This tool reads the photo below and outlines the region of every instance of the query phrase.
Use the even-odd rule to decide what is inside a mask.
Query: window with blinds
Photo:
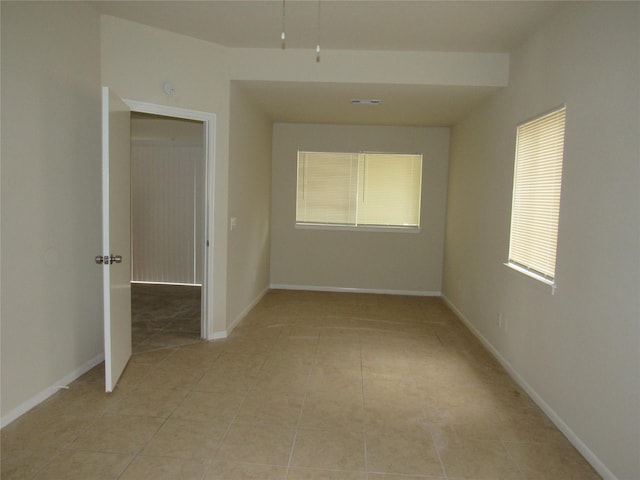
[[[296,223],[303,225],[332,225],[358,227],[397,227],[418,228],[420,224],[420,211],[422,168],[422,155],[403,154],[316,152],[298,151],[297,184]]]
[[[517,133],[509,257],[509,265],[521,270],[549,284],[554,284],[561,188],[566,112],[565,106],[546,114],[518,126]]]

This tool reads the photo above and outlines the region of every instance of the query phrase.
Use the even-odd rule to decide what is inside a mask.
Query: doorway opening
[[[131,267],[132,335],[133,353],[199,342],[202,336],[201,290],[203,282],[204,262],[205,158],[204,125],[203,121],[137,112],[131,112],[131,208],[132,258]]]
[[[180,228],[172,228],[165,218],[165,231],[151,235],[165,242],[165,255],[174,257],[164,272],[132,268],[132,329],[136,318],[142,320],[137,337],[133,339],[133,351],[137,352],[214,338],[213,320],[211,313],[213,294],[212,274],[215,261],[209,250],[210,240],[213,236],[215,114],[124,99],[132,116],[132,153],[136,143],[148,150],[161,138],[166,146],[171,143],[173,149],[181,150],[182,158],[189,157],[185,164],[171,163],[165,159],[170,183],[182,183],[181,196],[163,200],[166,210],[177,209],[178,204],[189,207],[188,219],[180,218]],[[147,256],[147,265],[158,259],[158,253],[147,248],[133,245],[140,240],[144,246],[144,237],[137,238],[132,204],[132,263],[140,256]],[[138,212],[137,218],[148,219],[151,214],[161,216],[157,207],[155,212]],[[137,173],[144,178],[151,174],[143,169]],[[134,132],[133,122],[142,121],[139,129]],[[175,248],[179,244],[189,244],[189,249]],[[172,330],[176,333],[173,339],[167,333]],[[132,181],[136,168],[132,163]],[[155,319],[154,325],[149,324],[149,318]],[[192,185],[184,189],[184,183]],[[136,195],[132,187],[132,198]],[[143,190],[143,196],[150,193]],[[153,175],[161,174],[157,170]],[[144,330],[152,334],[147,336]]]

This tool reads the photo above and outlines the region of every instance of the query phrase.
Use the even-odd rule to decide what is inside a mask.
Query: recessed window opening
[[[420,215],[422,172],[422,154],[320,152],[298,151],[297,180],[296,225],[416,229],[420,228]]]
[[[507,265],[553,286],[555,281],[556,254],[560,205],[566,115],[566,106],[557,109],[518,126],[517,133],[509,257]]]

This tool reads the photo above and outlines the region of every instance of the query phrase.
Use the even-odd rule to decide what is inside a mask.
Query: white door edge
[[[131,319],[130,288],[128,268],[130,256],[130,109],[122,100],[107,87],[102,87],[102,94],[102,224],[102,249],[101,256],[104,260],[99,263],[103,270],[104,328],[105,390],[109,392],[113,391],[131,356]],[[118,269],[112,272],[112,268]]]
[[[109,224],[109,213],[110,215],[109,202],[102,200],[102,255],[108,255],[110,251]],[[109,111],[109,87],[102,86],[102,139],[105,139],[109,133],[109,123],[108,119]],[[103,160],[102,163],[102,181],[101,179],[102,192],[109,191],[109,164]],[[110,290],[104,287],[103,296],[103,318],[111,318],[110,305]],[[105,359],[105,378],[110,379],[112,375],[111,368],[111,350],[106,347],[104,351]],[[110,269],[103,266],[103,286],[108,286],[110,283]],[[105,344],[111,344],[111,333],[106,324],[103,327]],[[102,159],[109,157],[109,142],[102,141]],[[107,389],[112,389],[111,385],[107,383]]]

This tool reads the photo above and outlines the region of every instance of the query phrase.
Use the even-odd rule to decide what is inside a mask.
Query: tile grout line
[[[198,378],[195,382],[191,382],[187,384],[187,391],[181,400],[171,411],[165,418],[153,435],[138,452],[134,455],[132,459],[121,473],[118,478],[122,476],[136,459],[140,456],[140,454],[149,443],[155,438],[158,433],[176,411],[193,392],[199,390],[194,390],[194,388],[204,377],[207,373],[209,368],[206,368],[202,374]],[[203,475],[203,479],[209,469],[217,452],[217,450],[208,460],[207,458],[208,464]],[[213,365],[220,357],[222,353],[218,353],[212,360]],[[173,351],[166,356],[170,356],[176,353],[180,347],[172,348]],[[159,368],[159,365],[154,365],[154,370]],[[218,449],[221,447],[223,439],[221,440]],[[140,388],[138,387],[133,387],[134,391]],[[176,458],[168,456],[163,458]]]
[[[285,476],[285,480],[288,479],[294,452],[298,434],[300,429],[301,421],[304,412],[304,408],[309,394],[309,383],[313,374],[315,367],[317,363],[317,358],[319,347],[319,339],[320,335],[318,332],[318,337],[316,340],[315,350],[311,367],[307,376],[307,389],[306,387],[301,407],[291,447]]]
[[[429,435],[440,464],[443,475],[442,479],[445,480],[449,478],[438,445],[435,439],[433,430],[430,425],[428,428]],[[421,393],[421,401],[422,409],[425,420],[428,422],[429,417],[423,395]],[[412,380],[417,389],[417,384],[414,373],[411,374]],[[428,320],[425,314],[425,320],[428,324]],[[439,342],[442,343],[440,339],[436,334]]]
[[[52,462],[63,455],[63,453],[68,452],[79,451],[71,448],[73,443],[82,435],[95,425],[99,419],[104,417],[106,412],[104,411],[98,415],[90,421],[89,421],[85,427],[74,436],[72,440],[69,441],[67,445],[66,445],[50,459],[46,462],[33,474],[31,478],[35,478],[49,466],[53,463]]]
[[[525,472],[521,467],[519,462],[515,459],[511,453],[510,449],[508,448],[507,447],[503,438],[499,438],[499,443],[502,447],[506,453],[507,457],[510,461],[516,468],[517,470],[520,474],[524,480],[527,476]]]
[[[245,392],[244,397],[237,410],[235,414],[227,426],[224,433],[220,439],[220,443],[216,451],[212,456],[211,461],[211,465],[223,446],[229,432],[234,425],[239,413],[246,402],[253,387],[253,385]],[[264,360],[261,364],[258,370],[258,374],[261,371],[267,361],[269,355],[267,355]],[[269,353],[273,348],[272,346],[269,350]],[[255,379],[252,380],[255,382]]]
[[[123,470],[117,478],[121,478],[127,470],[140,455],[140,454],[149,443],[155,438],[158,433],[171,417],[173,414],[189,395],[194,389],[190,388],[181,400],[171,411],[164,419],[160,425],[154,433],[146,443],[139,450]],[[136,390],[140,387],[134,387],[133,390]],[[193,383],[188,385],[194,385]],[[154,368],[158,368],[157,366]]]
[[[365,379],[363,363],[362,346],[362,342],[361,331],[358,334],[358,342],[360,362],[361,382],[361,392],[363,415],[363,429],[362,433],[363,437],[364,459],[364,470],[366,478],[368,479],[370,474],[369,465],[367,439],[367,419],[365,405]],[[357,309],[357,315],[358,321],[362,321],[360,308],[362,299],[358,298]]]

